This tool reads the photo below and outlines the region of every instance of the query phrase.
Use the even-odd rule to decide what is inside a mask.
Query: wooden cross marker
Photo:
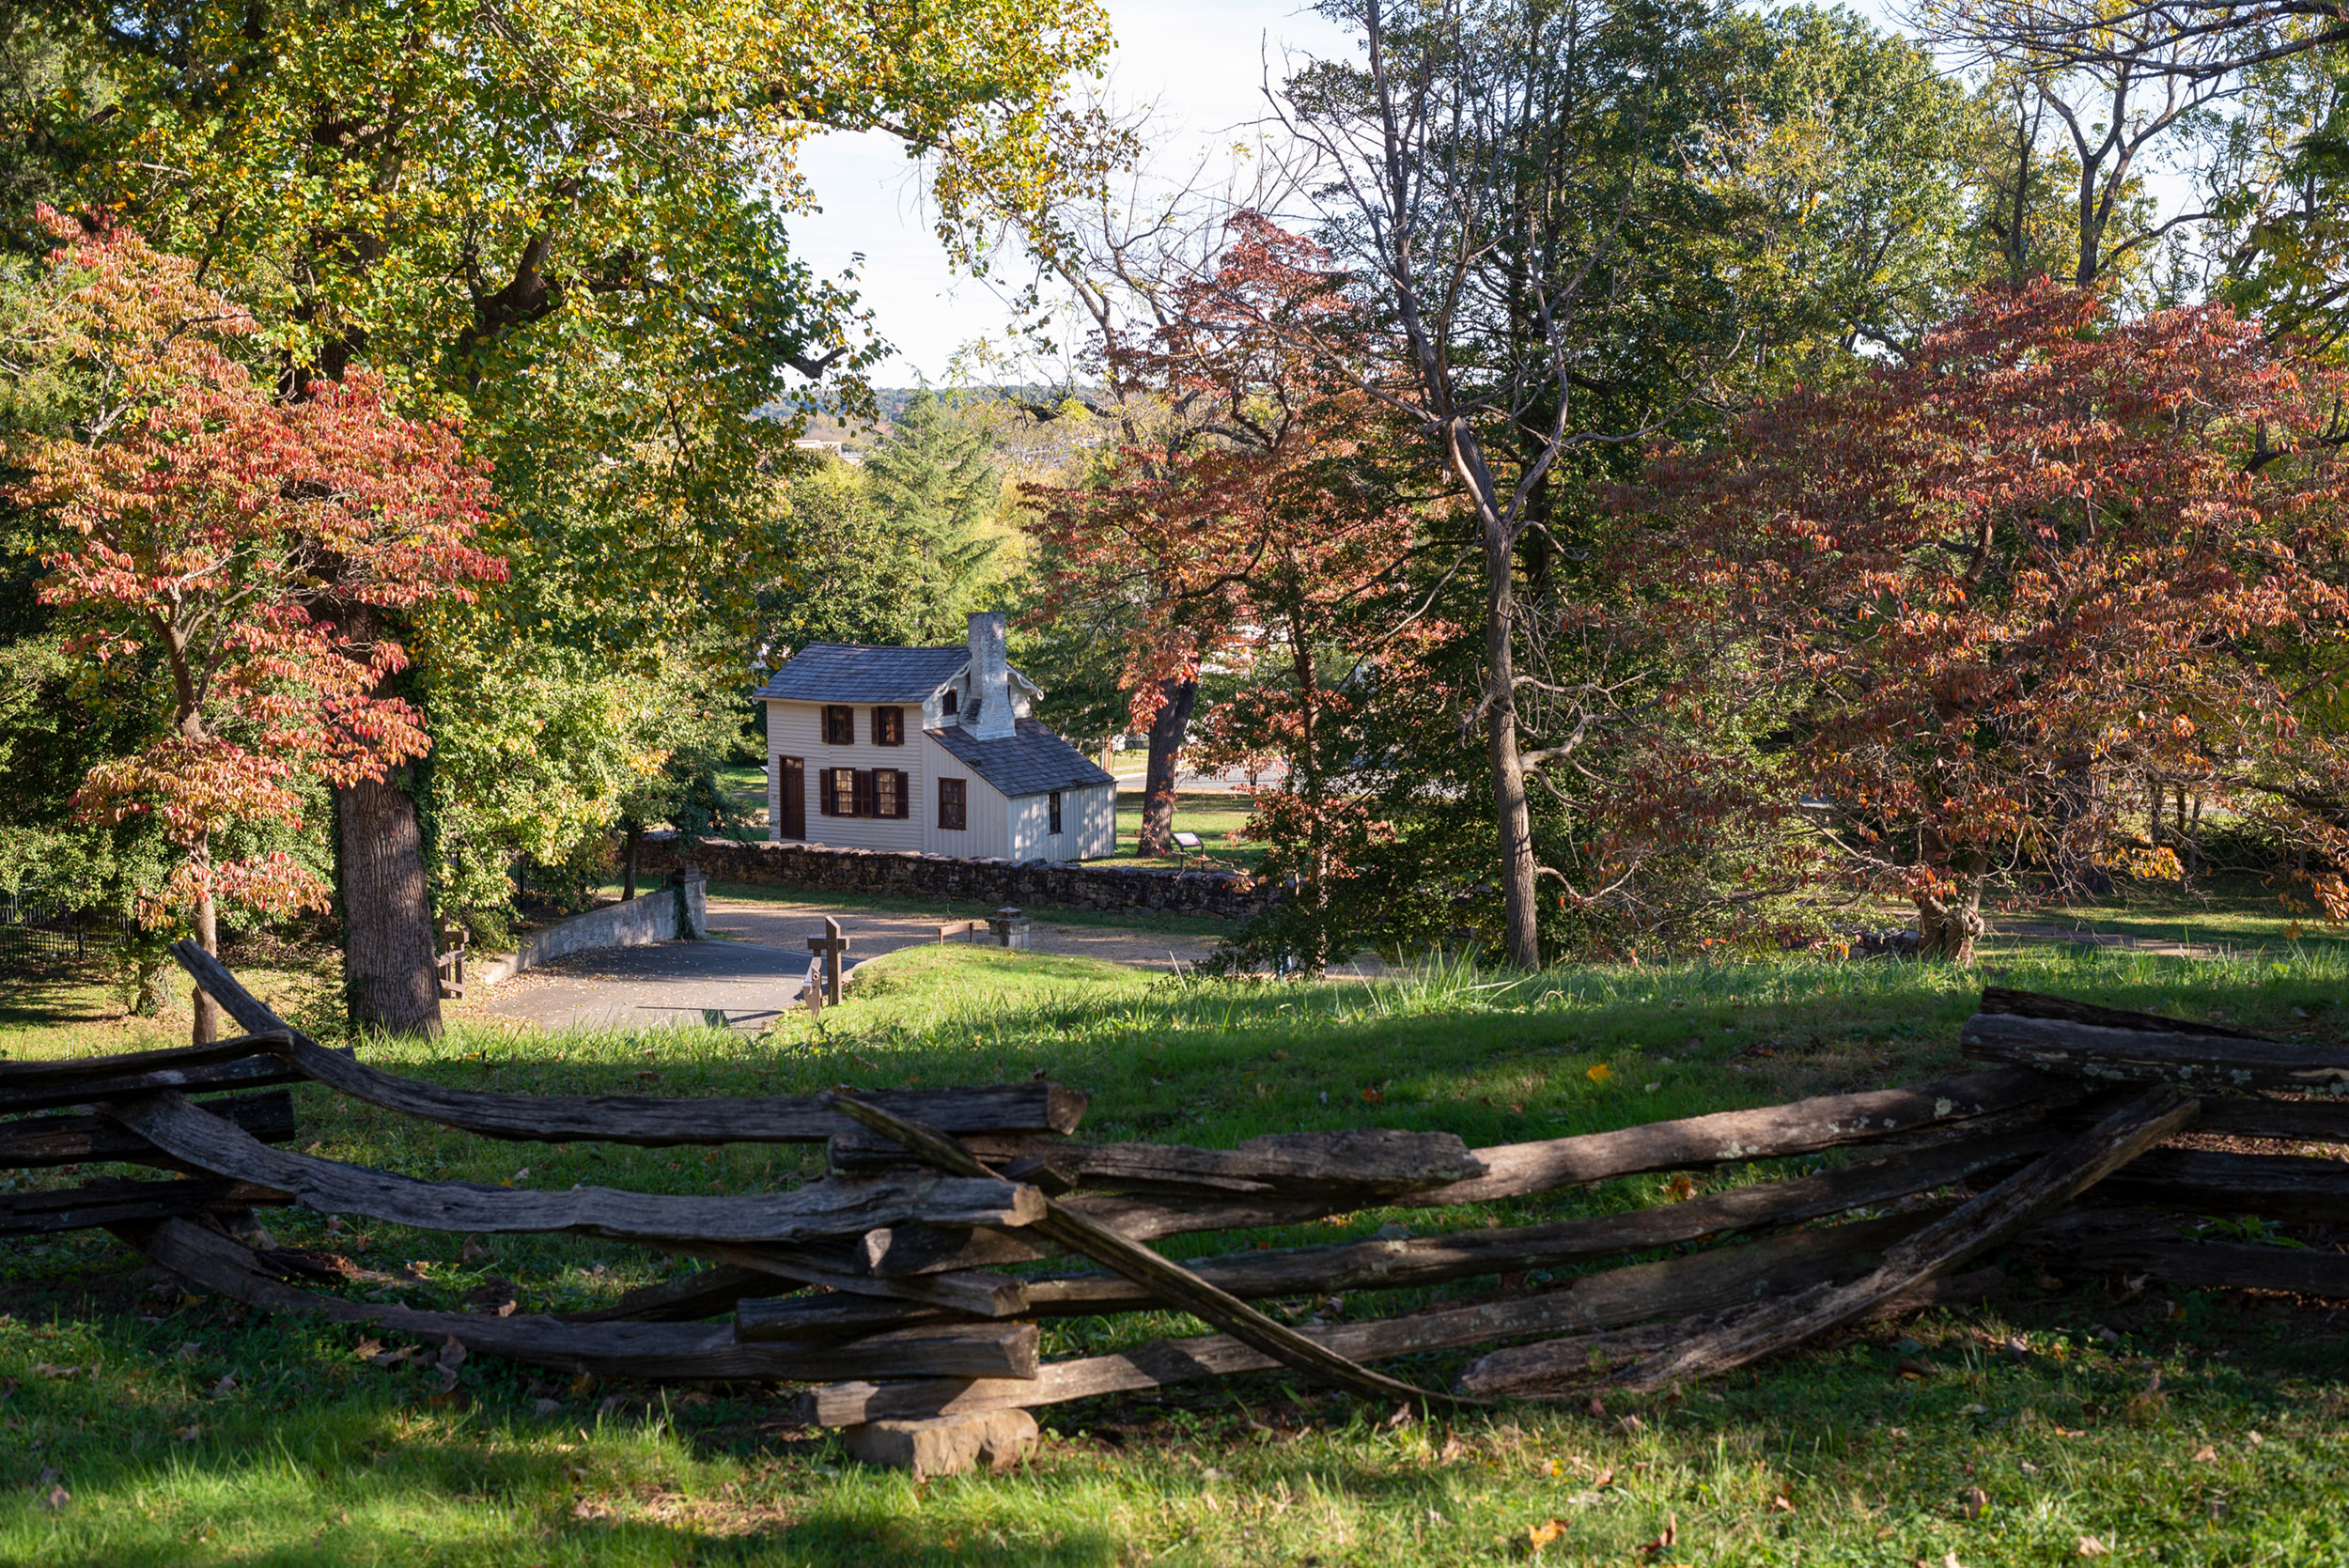
[[[822,966],[821,994],[825,1002],[836,1005],[841,1001],[842,956],[851,945],[851,939],[844,935],[836,919],[826,916],[824,936],[807,938],[807,945],[814,956],[811,961]]]

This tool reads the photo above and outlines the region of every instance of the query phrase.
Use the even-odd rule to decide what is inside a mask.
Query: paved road
[[[581,1024],[649,1026],[715,1024],[756,1032],[772,1022],[799,993],[807,969],[809,954],[744,941],[677,942],[574,955],[527,971],[493,988],[483,1008],[486,1013],[558,1029]]]

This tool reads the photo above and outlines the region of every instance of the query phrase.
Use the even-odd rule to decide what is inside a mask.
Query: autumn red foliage
[[[380,376],[362,369],[288,400],[234,352],[257,331],[250,316],[201,282],[189,260],[156,252],[131,231],[50,218],[62,242],[50,257],[54,293],[42,349],[90,393],[70,434],[19,438],[11,456],[26,473],[16,498],[52,517],[69,541],[49,556],[40,598],[67,613],[75,649],[98,660],[153,660],[169,696],[169,732],[144,751],[94,767],[75,799],[84,819],[109,823],[151,814],[180,855],[167,883],[145,893],[142,917],[155,926],[191,925],[209,948],[219,904],[272,913],[326,904],[331,891],[315,872],[281,852],[227,860],[212,854],[215,837],[239,821],[299,819],[303,777],[343,787],[423,753],[430,746],[419,712],[382,686],[408,660],[397,642],[361,639],[344,623],[354,610],[472,597],[471,582],[503,577],[505,567],[473,543],[490,500],[487,479],[449,422],[402,418]]]
[[[2122,862],[2159,874],[2170,850],[2132,831],[2147,789],[2186,784],[2218,800],[2261,798],[2264,777],[2309,741],[2263,651],[2271,639],[2333,630],[2349,615],[2338,575],[2344,541],[2341,373],[2275,350],[2258,327],[2214,304],[2119,321],[2093,294],[2046,284],[1981,297],[1906,362],[1751,411],[1719,446],[1665,457],[1628,502],[1652,523],[1635,535],[1629,569],[1657,597],[1691,662],[1673,700],[1688,712],[1734,716],[1761,737],[1756,774],[1801,816],[1836,874],[1916,901],[1927,951],[1970,958],[1985,885],[2001,874],[2054,875]]]
[[[1104,346],[1107,369],[1166,413],[1156,426],[1133,426],[1095,482],[1080,489],[1039,492],[1062,572],[1053,594],[1126,592],[1142,605],[1125,668],[1136,725],[1147,724],[1167,684],[1210,667],[1238,673],[1240,689],[1209,714],[1194,755],[1203,765],[1266,774],[1245,833],[1266,846],[1260,870],[1291,885],[1287,958],[1315,971],[1328,960],[1336,927],[1311,913],[1330,907],[1361,860],[1385,836],[1344,777],[1358,708],[1370,693],[1405,678],[1417,651],[1454,629],[1408,614],[1406,568],[1423,520],[1390,475],[1395,438],[1383,412],[1348,379],[1298,346],[1319,337],[1341,337],[1352,305],[1320,249],[1257,216],[1238,218],[1216,270],[1174,290],[1162,321],[1145,336]]]

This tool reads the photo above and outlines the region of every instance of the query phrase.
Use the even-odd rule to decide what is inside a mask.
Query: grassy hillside
[[[770,1390],[599,1387],[475,1358],[447,1399],[430,1372],[362,1359],[362,1333],[155,1294],[126,1249],[88,1236],[0,1248],[0,1560],[11,1563],[1375,1563],[1383,1567],[1530,1560],[1532,1528],[1561,1522],[1541,1560],[1583,1563],[1994,1565],[2074,1561],[2090,1535],[2122,1562],[2349,1562],[2342,1329],[2332,1316],[2228,1296],[2030,1290],[1996,1310],[1852,1337],[1674,1402],[1517,1407],[1428,1423],[1268,1376],[1039,1412],[1054,1435],[1021,1474],[917,1485],[849,1465],[832,1436],[788,1428]],[[1046,1074],[1092,1092],[1088,1133],[1223,1144],[1264,1131],[1370,1125],[1455,1129],[1473,1144],[1570,1133],[1946,1071],[1979,977],[1891,963],[1563,970],[1521,982],[1455,969],[1368,986],[1187,986],[1082,960],[955,947],[905,951],[865,967],[850,1003],[753,1042],[704,1030],[534,1035],[462,1021],[444,1043],[364,1048],[383,1067],[472,1089],[702,1094],[945,1084]],[[736,1193],[799,1180],[813,1153],[494,1144],[300,1090],[305,1145],[435,1179]],[[451,1307],[493,1280],[512,1282],[524,1311],[586,1306],[663,1271],[630,1249],[590,1239],[492,1238],[468,1261],[460,1238],[281,1211],[269,1220],[280,1242],[336,1250],[373,1274],[354,1294]],[[1998,954],[1991,973],[2010,983],[2332,1039],[2347,968],[2328,951],[2271,962],[2202,963],[2072,951]],[[1657,1177],[1472,1211],[1362,1214],[1250,1238],[1279,1244],[1584,1213],[1668,1200]],[[1047,1356],[1084,1353],[1193,1326],[1166,1316],[1048,1325]],[[0,1045],[19,1058],[88,1048],[96,1035],[31,1026],[22,1015]],[[1324,1312],[1384,1314],[1443,1292],[1359,1294]],[[1437,1386],[1461,1358],[1438,1355],[1394,1370]],[[1228,1250],[1230,1236],[1180,1238],[1170,1252]],[[1783,1173],[1788,1162],[1719,1173],[1724,1184]],[[64,1184],[89,1173],[29,1172],[18,1184]]]

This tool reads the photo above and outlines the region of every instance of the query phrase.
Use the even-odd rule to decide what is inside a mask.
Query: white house
[[[768,704],[770,839],[850,847],[1028,861],[1072,862],[1114,853],[1116,788],[1112,776],[1029,714],[1040,689],[1007,664],[1003,614],[972,613],[966,646],[904,647],[812,643],[777,669],[756,694]]]

